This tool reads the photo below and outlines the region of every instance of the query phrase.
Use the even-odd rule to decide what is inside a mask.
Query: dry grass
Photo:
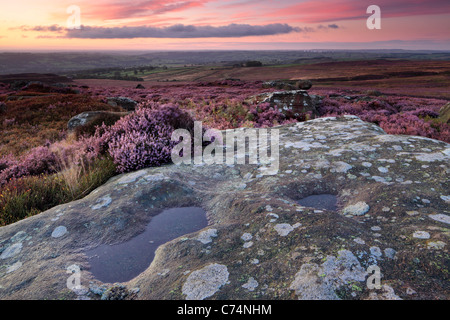
[[[61,140],[66,136],[67,124],[71,117],[86,111],[106,110],[111,111],[124,111],[119,107],[112,107],[86,95],[78,94],[52,94],[44,96],[33,96],[20,100],[6,102],[7,110],[0,113],[0,156],[12,153],[16,156],[20,156],[32,148],[43,145],[47,142],[52,142]],[[4,95],[0,100],[7,100]]]

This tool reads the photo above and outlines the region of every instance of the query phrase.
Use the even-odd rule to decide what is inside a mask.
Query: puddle
[[[303,206],[322,210],[326,210],[337,211],[337,198],[335,195],[329,194],[321,194],[319,195],[312,195],[302,199],[298,201],[298,205],[299,204]]]
[[[114,245],[101,245],[91,250],[85,252],[88,258],[91,267],[89,271],[99,280],[103,282],[125,282],[130,280],[138,275],[148,268],[154,258],[154,254],[158,246],[185,234],[197,231],[207,226],[206,212],[202,208],[196,207],[184,207],[167,209],[152,218],[144,232],[126,242]]]

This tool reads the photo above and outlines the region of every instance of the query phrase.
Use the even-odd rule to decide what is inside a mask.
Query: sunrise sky
[[[418,49],[450,50],[450,0],[442,0],[281,0],[139,0],[135,1],[113,0],[0,0],[0,50],[169,50],[223,50],[236,49],[243,50],[320,49]],[[381,10],[381,30],[369,30],[365,24],[370,15],[366,11],[369,5],[378,5]],[[81,29],[67,30],[69,15],[66,8],[74,4],[80,8]]]

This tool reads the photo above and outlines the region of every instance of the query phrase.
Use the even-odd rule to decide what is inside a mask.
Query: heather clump
[[[276,125],[283,124],[281,123],[286,123],[286,118],[284,114],[279,110],[277,106],[271,106],[270,103],[261,103],[263,104],[249,106],[249,114],[247,119],[254,122],[254,127],[258,128],[265,127],[270,127]]]
[[[355,115],[366,121],[374,123],[378,125],[386,132],[390,134],[395,134],[416,135],[441,140],[446,142],[450,142],[450,127],[447,123],[437,120],[439,116],[439,111],[442,107],[445,101],[437,99],[430,99],[409,97],[389,96],[378,96],[375,98],[367,98],[367,96],[358,95],[350,97],[332,92],[328,92],[318,107],[318,110],[321,116],[328,116]]]
[[[177,106],[173,104],[160,105],[153,102],[142,103],[137,107],[136,111],[122,118],[113,125],[109,126],[104,125],[98,128],[93,140],[92,148],[101,154],[107,151],[112,158],[117,167],[117,172],[127,172],[147,167],[158,166],[167,163],[171,160],[171,150],[177,142],[171,140],[172,132],[176,129],[186,129],[193,133],[194,121],[189,114],[182,110]]]
[[[0,172],[15,164],[17,160],[16,159],[12,154],[8,154],[10,155],[7,155],[0,157]]]
[[[42,174],[47,174],[56,172],[57,164],[57,159],[55,154],[50,150],[48,146],[40,146],[35,148],[34,148],[25,156],[20,161],[16,160],[11,156],[7,156],[0,160],[0,186],[13,179],[16,179],[25,176],[34,176]]]

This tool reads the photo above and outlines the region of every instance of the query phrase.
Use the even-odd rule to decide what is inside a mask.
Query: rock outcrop
[[[276,105],[283,114],[288,118],[303,120],[305,119],[305,114],[309,114],[311,118],[316,118],[319,114],[316,108],[317,101],[317,97],[311,97],[306,90],[290,90],[286,91],[280,91],[260,94],[252,97],[246,100],[246,103],[253,104],[269,103],[272,107]]]
[[[81,200],[59,206],[11,225],[0,228],[0,299],[319,299],[449,299],[449,234],[450,214],[449,176],[450,145],[440,141],[414,136],[387,135],[381,128],[352,116],[340,118],[324,118],[278,127],[280,160],[278,174],[272,175],[264,174],[267,168],[264,164],[220,165],[167,165],[116,176]],[[117,244],[136,237],[153,217],[164,209],[185,206],[202,207],[207,213],[209,225],[201,230],[177,238],[160,246],[148,268],[132,280],[122,283],[101,283],[91,273],[86,251],[103,244]],[[338,209],[334,211],[301,206],[297,201],[309,195],[332,194],[338,198]]]
[[[309,80],[275,80],[273,81],[268,81],[263,83],[262,86],[264,88],[274,88],[282,90],[309,90],[312,86],[312,82]]]
[[[103,121],[108,123],[119,120],[122,117],[130,113],[127,112],[123,112],[101,111],[88,111],[77,115],[71,118],[68,122],[67,126],[69,131],[71,131],[79,127],[84,126],[88,126],[94,123],[94,122],[99,124]]]
[[[128,111],[134,111],[138,103],[135,101],[129,98],[125,97],[110,97],[106,98],[107,102],[109,105],[114,107],[119,106]]]

